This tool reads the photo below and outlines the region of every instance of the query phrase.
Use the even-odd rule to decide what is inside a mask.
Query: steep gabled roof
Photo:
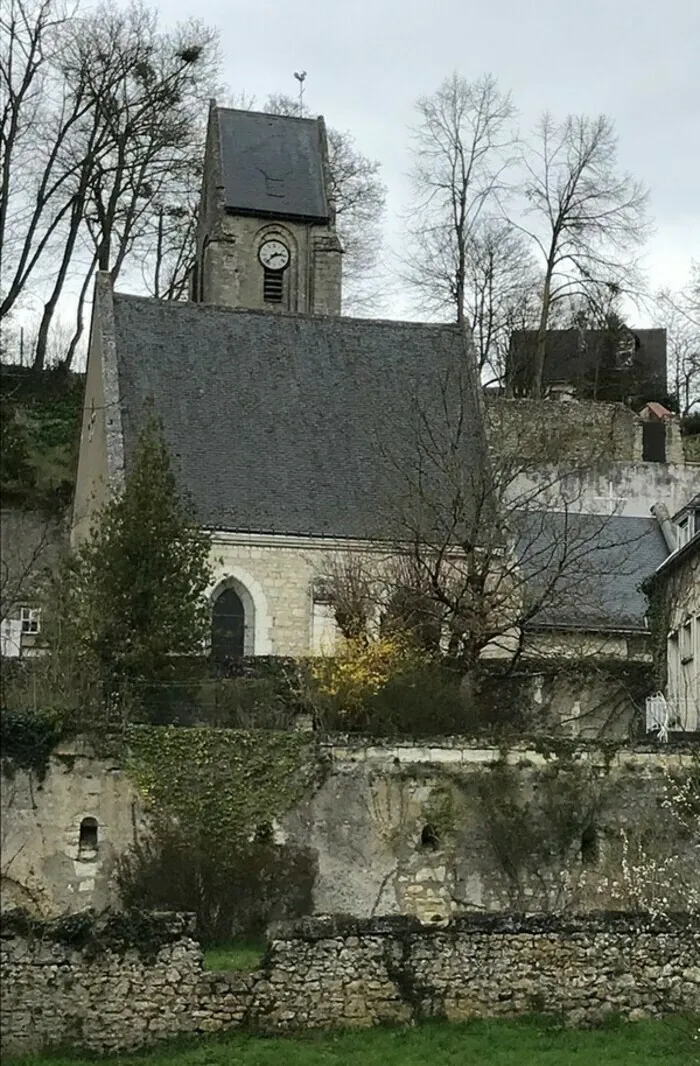
[[[484,432],[475,377],[467,353],[467,337],[458,327],[224,309],[205,305],[159,301],[115,294],[113,298],[116,364],[126,470],[150,396],[162,420],[183,488],[191,495],[203,526],[224,530],[356,538],[396,537],[395,517],[402,502],[402,471],[417,465],[417,435],[426,424],[438,435],[446,406],[461,404],[465,431],[459,439],[465,470],[483,469],[485,451]]]
[[[243,110],[215,108],[215,119],[218,124],[218,140],[220,155],[220,168],[225,208],[239,213],[322,222],[329,222],[330,214],[324,164],[326,150],[324,120],[291,117]]]

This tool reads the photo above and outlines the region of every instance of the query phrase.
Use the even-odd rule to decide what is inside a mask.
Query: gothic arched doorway
[[[245,653],[246,620],[243,602],[234,588],[226,587],[218,594],[213,604],[211,653],[214,660],[219,661],[231,658],[241,658]]]

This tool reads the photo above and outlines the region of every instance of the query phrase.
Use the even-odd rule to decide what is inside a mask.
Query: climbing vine
[[[580,849],[587,835],[593,843],[596,838],[596,823],[606,795],[609,763],[599,767],[561,756],[539,769],[532,769],[531,786],[525,787],[522,772],[502,758],[480,782],[478,791],[484,824],[491,851],[509,885],[514,902],[521,906],[526,885],[534,878],[546,893],[548,879],[552,881],[547,894],[554,895],[563,888],[552,875],[566,868],[568,863]]]
[[[132,726],[127,729],[127,769],[156,819],[162,818],[176,824],[184,835],[207,840],[212,849],[218,846],[231,847],[249,840],[259,827],[268,825],[295,805],[321,777],[322,765],[315,742],[308,734],[279,731],[249,731],[224,729]]]
[[[665,689],[667,677],[667,637],[670,626],[671,601],[665,581],[656,574],[642,582],[641,589],[648,601],[648,606],[646,615],[651,637],[654,680],[659,689]]]

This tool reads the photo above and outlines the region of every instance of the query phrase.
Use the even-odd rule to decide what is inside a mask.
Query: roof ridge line
[[[345,315],[322,314],[305,312],[283,311],[270,311],[258,308],[233,308],[226,305],[177,300],[161,300],[155,297],[118,292],[114,292],[114,300],[145,303],[151,305],[167,306],[170,310],[193,309],[200,311],[215,311],[233,315],[244,315],[291,320],[327,321],[369,324],[376,326],[398,326],[425,329],[445,330],[454,333],[459,333],[461,327],[456,323],[419,322],[411,320],[384,318],[367,318]]]

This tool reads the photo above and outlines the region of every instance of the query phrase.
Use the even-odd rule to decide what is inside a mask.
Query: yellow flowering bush
[[[393,679],[428,666],[433,660],[432,654],[417,647],[407,634],[393,633],[368,640],[354,639],[344,639],[333,656],[325,656],[311,661],[309,671],[313,688],[322,701],[332,702],[343,716],[351,717],[362,709],[367,701],[376,695]]]

